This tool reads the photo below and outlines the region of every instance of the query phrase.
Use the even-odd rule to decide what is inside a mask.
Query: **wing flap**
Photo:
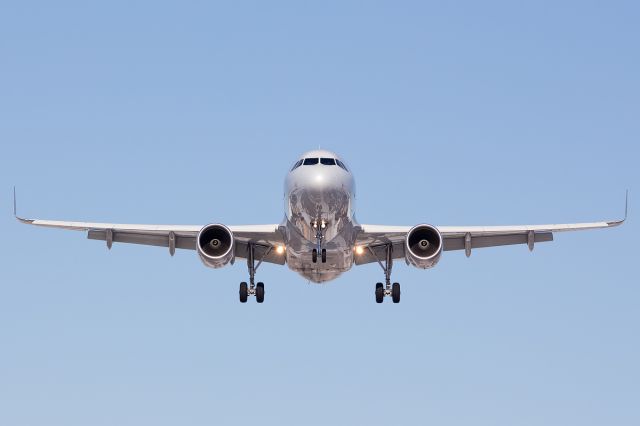
[[[472,236],[470,240],[470,249],[522,244],[524,245],[529,244],[529,237],[528,233],[521,233],[519,234],[487,235],[483,236]],[[384,261],[386,254],[386,244],[375,245],[371,246],[364,244],[365,250],[361,255],[355,256],[355,264],[358,265]],[[443,237],[444,241],[443,251],[465,250],[465,235],[461,236],[451,236]],[[395,235],[389,238],[389,241],[392,245],[392,259],[400,259],[405,257],[404,236]],[[534,232],[534,243],[553,241],[553,233],[547,232]]]
[[[509,245],[525,244],[529,244],[529,237],[527,232],[522,234],[483,235],[477,236],[471,234],[470,245],[470,249],[481,248]],[[461,236],[448,236],[444,237],[444,251],[461,250],[465,250],[465,235]],[[534,232],[534,243],[553,241],[553,234],[550,232]]]
[[[111,242],[135,244],[163,247],[170,247],[170,240],[169,233],[156,234],[148,233],[129,232],[116,230],[111,232]],[[196,248],[195,236],[180,235],[176,233],[175,238],[175,248],[195,250]],[[107,230],[89,230],[87,235],[87,239],[107,241]]]
[[[154,234],[118,231],[111,231],[111,242],[134,244],[162,247],[170,247],[171,244],[169,234]],[[284,253],[279,254],[268,242],[264,241],[256,244],[254,255],[257,261],[262,261],[281,265],[285,264],[286,257]],[[196,237],[192,236],[175,234],[175,248],[190,250],[196,250]],[[243,238],[234,240],[236,244],[235,253],[236,258],[241,258],[246,259],[248,255],[248,251],[249,239]],[[87,235],[88,239],[104,241],[108,239],[108,230],[89,230]]]

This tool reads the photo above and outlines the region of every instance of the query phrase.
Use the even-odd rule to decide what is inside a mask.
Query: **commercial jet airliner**
[[[526,244],[531,251],[536,243],[552,241],[554,232],[585,230],[618,226],[627,219],[627,207],[623,220],[586,223],[506,226],[436,226],[424,223],[413,226],[366,225],[358,223],[355,216],[355,181],[350,168],[335,153],[323,150],[314,150],[304,154],[294,163],[285,179],[285,216],[281,224],[230,226],[217,223],[205,225],[158,225],[99,223],[26,219],[17,216],[14,191],[14,214],[20,222],[39,226],[86,231],[89,239],[106,241],[108,249],[115,242],[167,247],[172,257],[177,249],[195,250],[204,264],[212,269],[234,264],[237,259],[246,259],[250,281],[240,283],[239,298],[243,304],[253,295],[258,303],[264,302],[265,288],[262,282],[255,283],[256,271],[263,262],[285,265],[316,284],[334,279],[355,265],[377,262],[384,272],[384,283],[380,282],[375,285],[375,301],[381,304],[385,297],[391,297],[394,304],[400,302],[400,284],[391,282],[392,267],[395,259],[403,259],[409,265],[423,269],[435,267],[444,251],[463,250],[468,258],[473,249],[505,245]]]

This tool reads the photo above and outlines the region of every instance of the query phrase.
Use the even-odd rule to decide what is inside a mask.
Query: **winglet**
[[[17,215],[17,211],[16,192],[16,188],[14,185],[13,192],[13,209],[14,217],[19,221],[23,223],[30,224],[34,222],[34,220],[22,218]]]
[[[628,216],[628,196],[629,192],[627,188],[625,196],[625,211],[623,219],[615,221],[607,222],[609,226],[617,226],[623,224],[626,220]]]

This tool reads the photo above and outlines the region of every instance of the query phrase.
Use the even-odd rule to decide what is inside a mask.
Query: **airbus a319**
[[[239,288],[239,300],[244,303],[253,295],[259,304],[265,300],[265,285],[261,282],[255,282],[256,271],[263,262],[285,265],[313,283],[323,283],[334,279],[354,266],[377,262],[384,272],[384,281],[376,284],[374,293],[376,302],[381,304],[387,296],[395,303],[400,302],[400,283],[391,283],[392,266],[395,260],[403,260],[409,265],[423,269],[434,268],[445,251],[464,250],[467,257],[475,249],[496,246],[524,244],[532,251],[536,243],[552,241],[554,233],[558,232],[608,228],[622,224],[628,213],[622,220],[566,224],[504,226],[439,226],[423,223],[412,226],[374,225],[359,224],[355,215],[355,179],[350,169],[336,153],[323,150],[315,150],[303,154],[293,165],[286,176],[284,187],[285,196],[284,217],[280,224],[230,226],[218,223],[203,225],[159,225],[100,223],[28,219],[17,216],[14,196],[14,213],[19,221],[26,224],[87,232],[89,239],[106,241],[108,249],[115,242],[166,247],[172,256],[177,249],[195,250],[206,267],[218,268],[233,264],[240,259],[246,260],[249,274],[249,282],[241,282]]]

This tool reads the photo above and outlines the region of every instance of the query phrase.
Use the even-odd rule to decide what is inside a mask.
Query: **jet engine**
[[[413,227],[406,235],[405,244],[405,256],[407,263],[418,268],[425,269],[435,266],[440,259],[443,248],[443,239],[439,231],[433,226],[425,224],[421,224]]]
[[[235,247],[233,234],[226,226],[219,224],[210,224],[203,227],[198,233],[196,241],[197,251],[202,261],[206,266],[214,268],[220,268],[233,261]]]

